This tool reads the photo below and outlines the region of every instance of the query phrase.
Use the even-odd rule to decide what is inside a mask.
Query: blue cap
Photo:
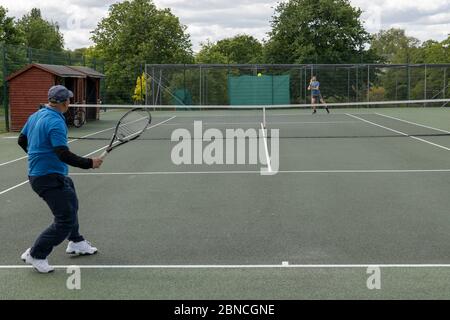
[[[61,85],[58,85],[51,87],[48,92],[48,100],[51,102],[57,103],[61,103],[67,101],[68,99],[73,97],[73,92],[69,90],[65,87]]]

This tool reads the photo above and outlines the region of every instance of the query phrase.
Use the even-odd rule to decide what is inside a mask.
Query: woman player
[[[325,108],[328,114],[330,112],[320,92],[320,82],[318,81],[317,80],[316,76],[312,76],[308,88],[311,92],[311,101],[313,109],[313,114],[317,113],[316,108],[317,99],[318,100],[323,104],[325,105]]]

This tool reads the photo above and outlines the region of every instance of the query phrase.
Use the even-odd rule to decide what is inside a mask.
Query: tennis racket
[[[126,143],[136,139],[147,129],[150,124],[152,119],[150,113],[147,109],[141,108],[134,108],[126,113],[118,122],[115,128],[114,134],[108,146],[104,152],[100,155],[100,159],[104,159],[112,150]]]

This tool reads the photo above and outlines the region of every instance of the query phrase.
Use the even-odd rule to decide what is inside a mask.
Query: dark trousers
[[[79,233],[78,214],[78,201],[73,181],[68,177],[57,174],[51,174],[49,175],[34,177],[29,177],[32,188],[47,204],[53,213],[54,218],[54,222],[38,237],[33,246],[30,253],[33,258],[40,259],[44,259],[50,254],[54,247],[61,243],[66,239],[76,242],[85,240]]]

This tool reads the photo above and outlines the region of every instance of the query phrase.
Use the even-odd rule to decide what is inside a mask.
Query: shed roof
[[[88,76],[88,77],[97,78],[104,78],[105,76],[105,75],[91,68],[83,66],[71,66],[69,67],[84,74]]]
[[[95,77],[99,78],[105,76],[90,68],[86,67],[72,67],[61,65],[54,65],[33,63],[18,71],[8,76],[6,80],[9,81],[13,79],[32,68],[38,68],[60,77],[65,78],[78,78]]]

